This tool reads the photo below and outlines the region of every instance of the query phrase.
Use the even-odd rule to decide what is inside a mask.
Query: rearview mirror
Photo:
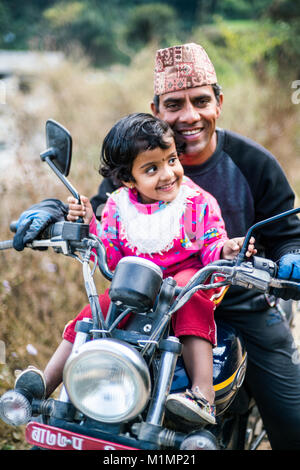
[[[62,125],[51,119],[46,121],[46,139],[47,147],[48,151],[52,151],[52,155],[49,156],[54,164],[57,168],[64,176],[68,176],[70,168],[72,153],[72,138],[69,132]]]
[[[76,190],[66,178],[68,176],[70,168],[72,153],[72,138],[68,130],[63,127],[62,125],[51,119],[46,121],[46,136],[47,150],[40,154],[41,160],[47,163],[68,189],[75,198],[80,201],[79,193]]]

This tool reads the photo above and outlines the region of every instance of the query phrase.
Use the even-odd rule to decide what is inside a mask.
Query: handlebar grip
[[[4,250],[13,248],[13,240],[7,240],[5,241],[1,241],[0,244],[0,250]]]

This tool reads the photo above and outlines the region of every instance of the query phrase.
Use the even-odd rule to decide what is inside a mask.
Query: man
[[[294,195],[281,168],[273,156],[263,148],[249,139],[216,127],[217,120],[221,113],[224,98],[217,83],[217,78],[213,65],[202,47],[195,44],[187,44],[160,50],[156,53],[155,80],[155,95],[151,107],[153,114],[168,122],[174,130],[178,146],[182,148],[181,160],[187,176],[215,196],[221,207],[229,238],[245,235],[250,226],[259,221],[293,208]],[[277,308],[270,307],[268,298],[253,290],[231,287],[220,306],[216,311],[216,317],[226,321],[239,330],[245,341],[249,359],[246,382],[257,403],[273,449],[300,449],[300,365],[292,358],[295,351],[294,341],[287,323]],[[255,234],[260,253],[276,261],[281,258],[281,271],[285,270],[284,254],[291,253],[299,271],[300,260],[300,221],[294,216],[263,228],[259,233]],[[94,211],[99,213],[108,193],[117,188],[112,181],[106,178],[100,185],[98,194],[92,200]]]
[[[155,95],[151,107],[153,114],[169,122],[174,131],[186,174],[198,184],[216,197],[221,207],[229,238],[243,236],[254,223],[292,208],[294,203],[294,195],[280,166],[271,154],[253,141],[215,126],[221,113],[224,98],[217,83],[217,78],[213,65],[202,47],[193,43],[159,50],[156,55],[155,80]],[[300,449],[300,364],[294,360],[295,346],[287,321],[276,307],[270,307],[268,298],[252,290],[232,286],[216,312],[216,319],[220,318],[238,329],[244,338],[248,354],[248,364],[246,384],[257,403],[273,449]],[[293,216],[267,226],[255,235],[260,253],[279,262],[279,277],[300,281],[300,223],[297,217]],[[38,222],[36,207],[22,214],[14,241],[15,249],[22,250],[25,243],[34,239],[41,228],[50,221],[58,220],[51,202],[46,201],[42,207],[38,207]],[[99,208],[106,200],[107,194],[116,188],[113,181],[106,179],[100,185],[99,194],[92,199],[94,212],[100,214]],[[281,298],[300,298],[299,292],[285,292]]]

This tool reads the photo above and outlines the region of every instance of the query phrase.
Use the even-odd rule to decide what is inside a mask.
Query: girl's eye
[[[176,163],[177,159],[177,157],[173,157],[169,159],[169,164],[174,165]]]
[[[146,173],[149,174],[151,174],[155,172],[157,168],[156,167],[155,165],[152,166],[146,169]]]

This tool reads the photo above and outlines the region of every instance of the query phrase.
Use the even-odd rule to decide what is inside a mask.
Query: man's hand
[[[36,239],[47,226],[51,223],[57,222],[65,219],[68,211],[66,205],[59,200],[55,199],[47,199],[32,206],[27,210],[23,212],[17,222],[17,230],[13,240],[13,247],[18,251],[22,251],[27,243],[29,243]]]
[[[291,254],[293,253],[284,255],[280,259],[278,265],[278,271],[277,278],[291,281],[300,283],[300,254]],[[277,297],[279,297],[285,300],[293,299],[294,300],[300,300],[300,288],[287,288],[283,289],[274,289],[273,294]]]

